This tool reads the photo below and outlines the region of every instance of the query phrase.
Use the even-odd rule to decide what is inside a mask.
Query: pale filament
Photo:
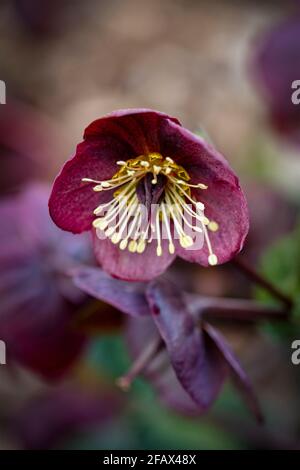
[[[189,183],[190,177],[183,167],[177,164],[169,157],[163,158],[159,153],[151,153],[130,160],[117,162],[119,169],[111,179],[100,181],[84,177],[81,182],[94,183],[94,192],[111,191],[112,197],[110,201],[99,205],[94,211],[95,219],[93,224],[96,229],[102,231],[114,244],[118,244],[121,250],[127,249],[132,253],[142,254],[148,245],[156,240],[156,254],[159,258],[163,253],[163,236],[165,239],[165,229],[168,242],[168,250],[171,255],[175,253],[174,237],[171,230],[172,225],[182,248],[189,249],[194,243],[193,239],[196,233],[203,233],[208,252],[208,263],[213,266],[219,262],[213,250],[208,231],[214,232],[218,230],[218,223],[210,220],[204,215],[205,205],[193,198],[190,190],[195,189],[204,190],[208,188],[204,183],[193,184]],[[137,187],[140,182],[148,173],[152,174],[151,185],[157,185],[159,175],[165,176],[166,180],[163,193],[156,207],[156,211],[153,223],[149,220],[143,223],[143,211],[137,195]],[[190,216],[192,221],[196,220],[195,226],[187,219],[186,215]],[[188,234],[182,227],[188,227]]]

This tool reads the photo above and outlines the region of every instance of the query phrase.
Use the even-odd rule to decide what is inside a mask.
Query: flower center
[[[114,190],[112,198],[108,203],[100,204],[94,211],[96,218],[93,223],[99,238],[107,237],[122,250],[127,249],[131,252],[143,253],[149,243],[156,239],[156,256],[161,256],[163,252],[162,240],[167,239],[169,253],[173,254],[175,250],[174,240],[177,239],[182,247],[186,249],[195,249],[195,238],[201,234],[209,252],[208,261],[210,265],[216,265],[218,261],[213,251],[207,230],[218,231],[218,222],[210,221],[204,214],[204,204],[194,199],[192,195],[192,189],[207,189],[207,186],[201,183],[197,184],[189,184],[190,177],[186,170],[168,157],[164,158],[160,153],[151,153],[124,161],[117,162],[120,168],[110,180],[99,181],[88,178],[82,178],[83,182],[95,183],[93,190],[97,192]]]

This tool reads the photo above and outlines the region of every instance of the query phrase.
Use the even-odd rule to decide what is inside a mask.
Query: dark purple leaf
[[[203,411],[207,409],[217,397],[226,376],[226,369],[223,357],[219,350],[211,339],[202,331],[201,326],[196,324],[192,315],[189,311],[183,296],[177,288],[167,281],[156,282],[151,283],[147,290],[147,296],[152,312],[154,321],[165,343],[174,369],[178,379],[185,390]]]
[[[261,411],[259,403],[255,395],[251,384],[247,376],[242,367],[229,346],[221,334],[217,330],[207,323],[204,326],[205,330],[210,337],[214,342],[219,349],[227,363],[229,367],[233,382],[236,386],[243,397],[249,408],[255,416],[258,421],[261,422],[263,421],[263,417]]]
[[[165,348],[158,352],[155,356],[143,370],[143,375],[152,385],[156,391],[161,401],[167,406],[177,411],[191,416],[200,415],[201,411],[180,384],[171,365],[168,353]],[[128,343],[128,347],[133,360],[135,360],[142,355],[146,347],[152,342],[160,338],[159,333],[151,317],[144,317],[139,319],[135,318],[129,319],[126,331],[126,338]]]
[[[125,313],[134,316],[150,315],[150,312],[144,292],[145,285],[141,283],[134,283],[134,284],[112,278],[99,268],[86,267],[82,266],[71,271],[71,275],[76,286],[88,294],[98,299],[106,302]]]

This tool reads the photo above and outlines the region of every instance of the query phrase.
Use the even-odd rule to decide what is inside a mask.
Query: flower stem
[[[207,318],[222,319],[232,319],[232,320],[256,322],[262,320],[287,320],[289,316],[288,310],[285,308],[283,309],[265,306],[254,301],[241,299],[235,299],[223,298],[221,299],[215,299],[204,309],[203,313]]]
[[[283,293],[275,286],[243,261],[237,258],[232,261],[232,264],[250,279],[254,282],[259,285],[266,290],[275,298],[285,305],[289,310],[292,308],[293,304],[292,300],[287,296]]]
[[[285,308],[267,306],[252,300],[244,299],[226,298],[208,297],[200,296],[197,294],[187,294],[186,297],[191,311],[196,314],[200,314],[202,320],[203,316],[207,319],[223,319],[247,322],[256,322],[262,320],[287,320],[289,316],[289,311]]]
[[[118,378],[116,382],[119,387],[124,391],[128,391],[130,387],[132,382],[135,378],[137,376],[143,371],[150,361],[159,350],[162,345],[162,341],[160,337],[158,337],[153,340],[143,349],[141,353],[134,362],[126,374]]]

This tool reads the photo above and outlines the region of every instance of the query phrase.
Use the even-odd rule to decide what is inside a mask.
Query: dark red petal
[[[168,250],[168,243],[164,239],[162,245],[163,249],[163,254],[159,258],[156,254],[156,243],[155,239],[152,243],[148,244],[145,250],[142,254],[132,253],[127,250],[121,250],[118,245],[113,244],[109,239],[99,240],[94,232],[93,241],[94,239],[94,249],[97,260],[104,270],[114,277],[125,280],[132,281],[148,281],[158,276],[165,271],[172,262],[176,256],[176,254],[170,254]]]
[[[194,197],[205,204],[205,214],[209,219],[218,223],[219,228],[216,232],[208,231],[213,251],[217,256],[219,264],[227,262],[240,252],[243,247],[249,228],[249,222],[247,202],[242,191],[238,185],[234,186],[222,180],[218,180],[206,190],[194,192]],[[201,250],[189,250],[183,249],[179,246],[177,250],[178,255],[189,261],[196,262],[204,266],[208,266],[208,258],[209,252],[205,242]]]
[[[82,178],[89,178],[102,181],[111,178],[118,170],[117,161],[132,158],[144,153],[160,150],[159,130],[164,120],[171,119],[178,123],[176,119],[155,111],[139,109],[117,111],[90,124],[85,131],[84,136],[85,141],[78,146],[75,156],[65,164],[61,172],[55,180],[49,203],[50,213],[55,223],[62,229],[76,233],[90,229],[93,218],[93,210],[102,202],[112,199],[112,193],[107,191],[100,194],[92,191],[93,185],[81,182]]]
[[[21,311],[9,317],[3,317],[1,322],[0,333],[1,338],[5,341],[8,352],[14,360],[38,374],[47,380],[58,380],[65,376],[70,370],[82,352],[86,341],[84,336],[80,333],[72,329],[70,322],[70,316],[62,311],[55,313],[52,319],[49,314],[54,312],[45,312],[45,308],[42,309],[41,305],[35,304],[37,314],[33,319],[31,308],[35,307],[32,303],[27,309],[25,302]],[[44,321],[43,314],[47,314],[48,322]]]
[[[75,233],[79,233],[91,229],[91,225],[94,218],[93,210],[100,204],[108,201],[114,197],[111,191],[105,191],[101,193],[92,191],[95,184],[82,182],[82,178],[89,178],[97,180],[105,180],[111,178],[118,169],[116,161],[129,158],[130,154],[129,150],[120,142],[107,137],[100,140],[96,143],[84,142],[78,145],[75,156],[65,164],[60,173],[55,180],[49,202],[49,206],[50,214],[53,220],[60,228]]]
[[[118,110],[93,122],[85,129],[84,139],[96,140],[104,138],[102,137],[110,136],[119,140],[125,143],[132,148],[132,156],[136,156],[153,152],[160,152],[160,129],[166,119],[180,125],[178,120],[163,113],[149,109],[125,109]]]
[[[147,296],[152,312],[154,321],[165,343],[174,369],[178,379],[185,390],[203,411],[207,409],[217,397],[226,375],[226,368],[223,357],[218,349],[208,336],[204,334],[199,326],[195,322],[178,288],[166,281],[154,282],[147,288]]]
[[[160,140],[161,138],[161,148],[164,156],[168,156],[176,160],[177,163],[183,166],[195,182],[202,182],[208,185],[218,180],[224,180],[232,184],[236,184],[237,178],[224,156],[202,138],[194,134],[185,128],[176,124],[170,120],[166,120],[162,122]]]
[[[205,183],[209,188],[205,190],[193,190],[193,197],[205,204],[205,215],[219,224],[219,230],[214,233],[209,233],[212,242],[213,250],[217,256],[220,264],[226,262],[241,250],[249,227],[249,220],[246,200],[240,187],[238,179],[223,156],[201,138],[193,134],[185,128],[181,127],[170,121],[164,121],[161,137],[163,152],[173,158],[187,170],[193,183]],[[188,250],[178,247],[178,254],[189,261],[197,262],[203,265],[209,265],[207,260],[208,254],[205,244],[202,250]]]
[[[204,327],[206,332],[214,342],[219,349],[227,363],[229,367],[233,381],[236,386],[242,395],[249,408],[259,422],[263,422],[263,418],[259,403],[255,395],[251,384],[247,376],[242,367],[224,338],[220,333],[209,324],[205,323]]]
[[[99,268],[83,267],[73,269],[72,274],[73,280],[76,286],[88,294],[117,308],[123,312],[134,316],[149,315],[150,313],[144,293],[145,286],[142,284],[133,284],[111,278]]]

